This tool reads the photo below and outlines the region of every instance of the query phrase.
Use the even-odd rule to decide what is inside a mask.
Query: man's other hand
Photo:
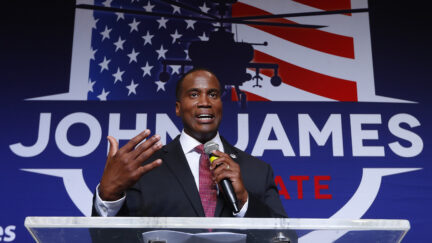
[[[211,152],[215,155],[219,157],[218,159],[214,160],[211,164],[210,168],[213,173],[213,180],[219,185],[220,181],[226,178],[231,181],[237,198],[239,202],[239,208],[242,208],[248,199],[248,192],[244,186],[243,181],[241,176],[240,167],[237,163],[233,161],[229,155],[220,151],[216,150]]]
[[[110,144],[109,151],[105,167],[99,187],[99,195],[102,200],[107,201],[114,201],[119,199],[123,196],[125,191],[136,183],[142,175],[155,168],[161,165],[162,160],[158,159],[146,165],[142,166],[142,163],[146,160],[162,147],[159,135],[155,135],[141,143],[144,139],[148,138],[150,134],[150,130],[147,129],[142,132],[130,140],[129,142],[119,149],[119,145],[117,140],[109,135],[107,138]]]

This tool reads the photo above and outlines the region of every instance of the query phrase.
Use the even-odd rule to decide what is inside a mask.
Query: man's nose
[[[210,107],[211,105],[210,99],[209,99],[208,95],[201,95],[199,98],[198,106],[201,107]]]

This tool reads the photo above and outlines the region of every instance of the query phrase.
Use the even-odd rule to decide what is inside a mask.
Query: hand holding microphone
[[[219,148],[218,144],[210,141],[203,145],[206,154],[207,154],[211,163],[210,169],[212,170],[213,175],[213,179],[218,183],[227,203],[231,206],[234,213],[238,213],[248,198],[247,192],[245,188],[241,177],[240,168],[238,164],[232,160],[230,156],[218,150]]]

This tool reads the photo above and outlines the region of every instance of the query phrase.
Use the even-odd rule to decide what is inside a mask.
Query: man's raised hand
[[[107,138],[110,144],[109,151],[105,167],[99,187],[99,195],[102,200],[107,201],[114,201],[119,199],[123,196],[125,191],[136,183],[143,174],[161,165],[162,160],[158,159],[146,165],[142,166],[142,163],[146,160],[162,147],[159,134],[148,138],[151,132],[147,129],[142,132],[130,140],[129,142],[119,149],[119,145],[116,139],[110,136]],[[148,137],[146,141],[138,145],[141,142]]]

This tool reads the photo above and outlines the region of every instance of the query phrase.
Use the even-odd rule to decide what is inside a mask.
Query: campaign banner
[[[42,86],[25,92],[39,94],[22,100],[9,100],[2,108],[1,180],[3,199],[0,203],[0,242],[32,242],[23,224],[26,216],[90,216],[93,194],[102,174],[108,149],[107,135],[115,137],[121,145],[146,128],[159,135],[164,145],[175,138],[182,130],[181,120],[175,116],[175,85],[182,74],[194,67],[211,68],[219,78],[223,92],[223,117],[219,133],[238,148],[269,163],[273,168],[281,200],[290,218],[407,219],[412,226],[404,241],[411,242],[426,242],[431,219],[432,187],[429,144],[431,140],[429,103],[419,85],[418,95],[408,98],[400,95],[401,90],[389,88],[384,95],[377,94],[374,72],[368,0],[316,1],[303,0],[271,1],[242,0],[233,4],[221,5],[213,1],[193,0],[169,4],[164,1],[105,1],[77,0],[75,5],[73,43],[68,92],[54,94],[50,86]],[[343,233],[329,238],[308,232],[299,236],[299,241],[318,239],[330,242],[344,238]],[[263,15],[269,18],[249,18]],[[184,6],[195,6],[193,10]]]

